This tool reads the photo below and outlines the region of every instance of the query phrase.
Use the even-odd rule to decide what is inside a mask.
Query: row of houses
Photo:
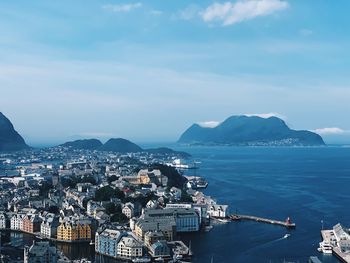
[[[59,217],[54,215],[55,214],[45,212],[41,214],[34,212],[36,211],[31,211],[26,214],[23,213],[13,214],[8,221],[8,219],[5,213],[0,213],[0,229],[2,229],[10,227],[10,229],[35,234],[40,234],[41,237],[46,238],[54,238],[60,241],[70,242],[83,241],[90,241],[92,236],[92,225],[91,221],[87,218],[77,218],[73,217],[61,219],[60,223]]]

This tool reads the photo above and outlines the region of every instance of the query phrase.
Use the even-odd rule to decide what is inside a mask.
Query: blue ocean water
[[[317,250],[318,244],[321,240],[320,233],[322,226],[321,221],[323,220],[325,228],[330,228],[338,222],[350,227],[350,212],[349,208],[350,200],[350,148],[342,147],[298,148],[211,147],[178,147],[178,150],[183,150],[192,154],[194,158],[202,162],[200,168],[197,173],[207,179],[210,184],[204,193],[213,197],[221,204],[228,204],[231,211],[243,214],[253,215],[275,219],[284,220],[289,216],[297,225],[296,230],[288,230],[282,227],[254,222],[235,222],[217,225],[210,232],[185,236],[188,243],[190,239],[195,256],[193,262],[203,263],[210,262],[212,257],[214,262],[234,262],[239,263],[260,262],[307,262],[309,256],[316,255],[323,262],[340,262],[333,256],[319,254]],[[286,239],[281,238],[287,233],[291,233],[290,237]]]

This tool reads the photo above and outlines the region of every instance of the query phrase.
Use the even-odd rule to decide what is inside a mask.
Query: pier
[[[229,217],[232,221],[247,220],[259,222],[276,225],[282,226],[288,228],[295,228],[296,226],[296,224],[291,222],[290,218],[289,217],[285,220],[287,221],[282,221],[270,219],[259,217],[247,215],[232,214],[234,215],[229,216]]]

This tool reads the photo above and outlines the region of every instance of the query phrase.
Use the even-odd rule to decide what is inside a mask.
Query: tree
[[[180,202],[185,203],[193,203],[193,199],[192,199],[191,195],[190,195],[185,191],[183,190],[181,194],[181,197]]]
[[[124,193],[121,190],[117,189],[113,189],[113,188],[109,186],[105,186],[103,187],[98,189],[95,194],[95,201],[108,201],[112,198],[117,198],[123,200],[125,197]]]
[[[114,203],[110,202],[105,205],[106,213],[109,215],[116,213],[117,209],[116,210],[116,205]]]
[[[115,181],[119,178],[115,175],[111,175],[113,176],[109,176],[107,179],[110,185],[113,181]]]
[[[112,216],[111,217],[111,222],[125,223],[129,220],[128,219],[123,213],[116,213]]]

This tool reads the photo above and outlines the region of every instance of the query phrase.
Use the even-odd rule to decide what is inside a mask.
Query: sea
[[[339,222],[350,228],[350,147],[340,146],[314,147],[233,147],[197,146],[189,147],[172,145],[172,148],[190,153],[195,161],[200,161],[199,169],[186,171],[189,176],[195,174],[205,178],[209,184],[204,193],[211,196],[220,204],[227,204],[231,213],[235,213],[258,216],[282,221],[289,217],[296,224],[296,228],[289,230],[280,226],[248,221],[217,223],[211,231],[182,235],[182,239],[191,246],[194,256],[192,262],[197,263],[207,263],[211,262],[220,263],[258,263],[307,262],[310,256],[317,256],[323,263],[330,263],[341,262],[331,255],[323,255],[316,250],[321,240],[320,232],[322,228],[329,229]],[[94,258],[93,247],[78,247],[65,246],[60,248],[72,259],[81,257]],[[28,243],[32,242],[26,238],[19,239]],[[290,234],[289,238],[284,238],[285,234]]]

